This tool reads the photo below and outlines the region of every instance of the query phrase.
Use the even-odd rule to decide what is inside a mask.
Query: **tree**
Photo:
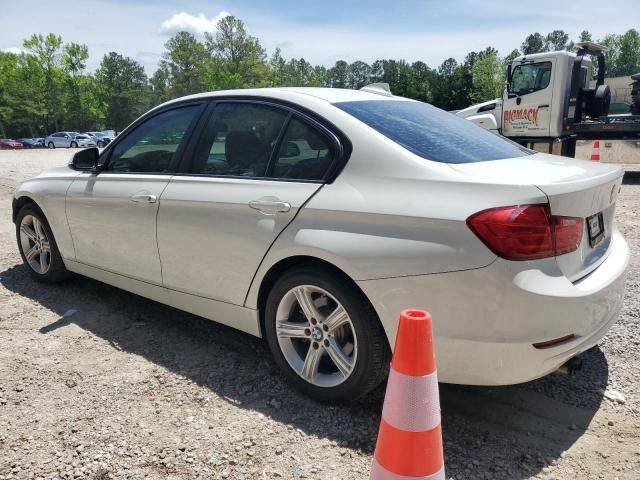
[[[511,64],[515,58],[519,57],[521,54],[519,50],[518,49],[514,49],[504,58],[504,62],[505,66]]]
[[[349,65],[347,72],[347,87],[355,89],[359,89],[370,83],[370,79],[371,67],[367,63],[360,61],[356,61]]]
[[[273,87],[280,86],[284,85],[286,72],[286,60],[282,56],[281,48],[277,47],[273,53],[270,59],[268,64],[269,70],[267,85]]]
[[[168,64],[165,60],[161,60],[157,69],[149,80],[150,94],[150,101],[151,105],[157,105],[163,103],[171,98],[169,93],[171,86],[171,75]]]
[[[96,72],[97,87],[99,91],[99,97],[105,109],[105,120],[108,127],[120,131],[141,114],[147,107],[148,94],[147,77],[142,66],[132,59],[112,51],[104,56],[99,68]]]
[[[618,43],[619,49],[615,66],[615,72],[616,76],[628,76],[640,72],[640,35],[637,30],[631,29],[621,36]]]
[[[544,42],[544,46],[543,51],[556,51],[567,50],[573,47],[573,42],[569,43],[569,35],[562,30],[554,30],[546,35]]]
[[[205,33],[205,46],[213,58],[212,67],[212,80],[216,83],[239,83],[239,87],[256,87],[266,76],[268,69],[266,62],[266,53],[257,38],[248,34],[242,21],[233,16],[228,16],[221,19],[218,23],[215,35],[209,32]]]
[[[62,95],[65,115],[65,124],[70,125],[72,129],[84,130],[90,127],[86,106],[83,100],[86,95],[89,83],[83,75],[89,55],[88,48],[85,44],[70,43],[63,47],[62,60],[61,62],[65,73],[65,79],[64,90]]]
[[[481,56],[474,64],[472,69],[473,79],[473,89],[471,95],[472,102],[482,102],[496,98],[501,96],[504,83],[504,65],[498,58],[496,54],[492,52],[491,54]]]
[[[581,42],[589,42],[593,41],[592,36],[590,32],[586,30],[584,30],[580,33],[579,40]]]
[[[348,88],[348,63],[342,60],[338,60],[327,72],[327,86],[335,88]]]
[[[204,45],[196,39],[194,35],[185,31],[181,31],[174,35],[165,45],[166,51],[163,56],[163,74],[168,72],[169,76],[168,89],[169,96],[173,98],[201,92],[206,90],[205,65],[207,58],[207,52]]]
[[[39,93],[44,100],[45,114],[44,123],[47,130],[53,129],[58,130],[62,123],[62,115],[60,93],[62,88],[63,76],[60,63],[62,42],[62,38],[50,32],[46,37],[34,34],[29,39],[24,41],[23,45],[35,58],[38,63],[30,65],[33,67],[37,65],[40,72],[37,72],[37,78],[45,80],[38,87]]]
[[[523,55],[527,55],[546,51],[545,48],[545,40],[541,34],[536,32],[527,36],[525,40],[521,46],[521,50]]]

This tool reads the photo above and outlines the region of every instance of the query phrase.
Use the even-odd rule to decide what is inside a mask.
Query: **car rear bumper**
[[[381,319],[390,342],[394,344],[399,312],[406,308],[422,308],[433,315],[439,378],[443,382],[476,385],[503,385],[525,382],[548,374],[574,356],[592,347],[603,338],[617,317],[623,301],[629,252],[626,242],[618,231],[613,230],[609,252],[603,263],[585,278],[572,284],[558,269],[554,262],[533,263],[498,260],[486,268],[451,273],[362,281],[358,283],[373,304]],[[571,340],[546,348],[535,348],[533,344],[572,335]]]

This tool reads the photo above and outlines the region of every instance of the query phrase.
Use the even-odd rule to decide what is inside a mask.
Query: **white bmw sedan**
[[[96,148],[78,152],[68,166],[49,170],[26,182],[14,193],[13,212],[19,248],[29,272],[37,279],[54,283],[75,272],[265,338],[279,367],[296,388],[323,401],[345,401],[364,395],[385,379],[401,309],[424,308],[433,314],[440,381],[481,385],[514,384],[543,376],[597,343],[615,321],[622,302],[629,251],[612,220],[623,174],[619,167],[535,153],[437,108],[371,88],[366,91],[311,88],[284,88],[217,92],[186,97],[163,104],[136,120],[100,154]]]

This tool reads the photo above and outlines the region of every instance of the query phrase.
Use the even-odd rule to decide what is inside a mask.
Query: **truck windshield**
[[[401,100],[366,100],[334,103],[334,105],[366,124],[413,153],[428,160],[444,163],[460,164],[525,156],[534,153],[515,143],[479,127],[469,121],[422,102]]]
[[[512,72],[511,81],[508,87],[508,92],[519,96],[545,89],[549,86],[552,66],[551,62],[540,62],[538,63],[516,65]]]

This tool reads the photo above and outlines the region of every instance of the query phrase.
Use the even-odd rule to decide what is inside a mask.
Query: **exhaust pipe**
[[[553,373],[556,375],[568,375],[578,371],[582,368],[583,361],[581,357],[576,356],[571,358],[556,370]]]

